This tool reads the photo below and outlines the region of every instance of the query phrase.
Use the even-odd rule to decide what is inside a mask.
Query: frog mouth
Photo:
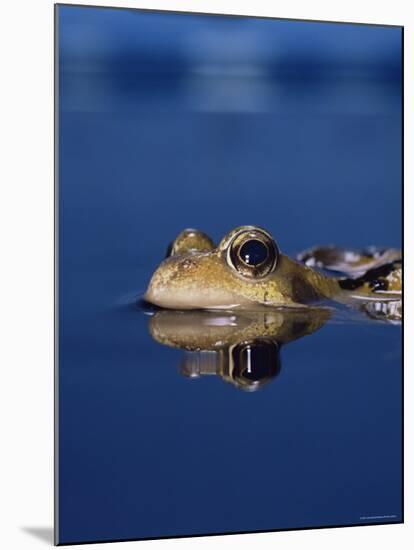
[[[218,288],[201,286],[197,287],[190,286],[187,288],[164,285],[160,286],[151,282],[144,296],[144,300],[163,309],[180,310],[231,310],[239,308],[243,306],[242,302],[235,300],[234,296],[230,296]]]
[[[162,308],[179,310],[188,309],[231,309],[238,308],[248,302],[242,296],[238,296],[232,289],[231,284],[227,285],[222,281],[226,281],[225,269],[220,260],[216,260],[208,253],[202,253],[171,257],[163,261],[153,275],[143,298],[148,302]]]

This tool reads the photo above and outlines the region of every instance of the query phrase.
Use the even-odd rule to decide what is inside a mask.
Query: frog
[[[402,263],[400,250],[371,248],[361,251],[345,250],[331,246],[314,247],[292,257],[282,253],[275,239],[266,229],[255,225],[245,225],[234,228],[223,237],[217,246],[207,234],[199,230],[189,228],[181,231],[168,248],[166,257],[156,269],[152,276],[144,296],[145,301],[160,308],[179,310],[228,310],[272,308],[301,308],[324,302],[334,303],[366,310],[371,316],[396,320],[401,319]]]

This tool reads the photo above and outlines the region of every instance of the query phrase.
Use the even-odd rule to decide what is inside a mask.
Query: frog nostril
[[[196,263],[192,260],[189,258],[185,258],[187,259],[182,260],[180,264],[180,269],[189,270],[194,269],[196,265]]]

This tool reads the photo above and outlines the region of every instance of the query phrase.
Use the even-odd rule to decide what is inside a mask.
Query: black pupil
[[[245,263],[249,265],[256,266],[262,263],[267,259],[268,255],[268,249],[266,245],[260,241],[252,239],[244,243],[240,249],[239,253],[240,257]]]
[[[276,342],[253,342],[250,344],[244,344],[236,346],[233,351],[233,357],[235,369],[234,373],[237,378],[252,382],[260,382],[277,375],[280,370],[280,364],[279,349]]]

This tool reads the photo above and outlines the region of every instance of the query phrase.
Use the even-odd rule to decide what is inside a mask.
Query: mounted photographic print
[[[403,522],[402,413],[402,79],[403,27],[65,5],[56,5],[56,544],[64,544],[396,523]]]

